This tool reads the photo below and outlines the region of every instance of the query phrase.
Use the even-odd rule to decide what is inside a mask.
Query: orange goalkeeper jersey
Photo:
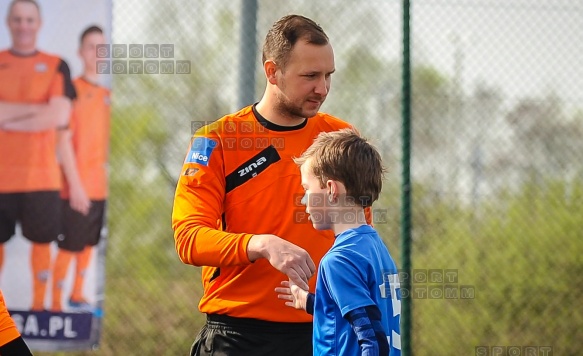
[[[106,88],[90,82],[81,77],[73,81],[77,94],[77,98],[74,102],[69,127],[72,133],[72,142],[75,154],[76,163],[82,184],[90,199],[95,200],[104,200],[107,196],[107,168],[110,126],[110,91]],[[65,178],[61,193],[61,198],[69,199],[69,188]]]
[[[0,346],[4,345],[19,337],[20,334],[14,322],[10,316],[5,303],[4,298],[0,290]]]
[[[59,190],[61,186],[60,177],[60,171],[56,155],[56,140],[55,129],[36,132],[20,132],[0,130],[0,193],[15,192],[28,192],[46,190]],[[8,50],[0,51],[0,101],[18,104],[47,104],[52,97],[64,96],[73,99],[75,94],[67,64],[58,57],[38,51],[28,56],[17,55]]]
[[[269,122],[261,116],[250,106],[201,128],[193,136],[176,189],[172,221],[178,255],[184,263],[202,267],[204,294],[199,305],[200,312],[281,322],[310,322],[312,317],[302,310],[286,307],[274,291],[287,276],[272,267],[265,258],[250,263],[246,250],[250,238],[255,234],[274,234],[305,249],[317,265],[333,242],[333,232],[315,230],[305,214],[305,207],[299,203],[304,193],[300,183],[300,171],[291,157],[297,157],[312,144],[318,133],[350,127],[348,123],[322,112],[295,127],[282,127]],[[310,281],[311,291],[315,286],[315,276]]]

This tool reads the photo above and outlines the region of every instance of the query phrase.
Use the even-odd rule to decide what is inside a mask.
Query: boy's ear
[[[326,185],[327,191],[330,196],[334,199],[337,197],[339,189],[337,182],[333,180],[327,180]]]

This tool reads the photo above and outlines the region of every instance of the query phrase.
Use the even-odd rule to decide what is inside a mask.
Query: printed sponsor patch
[[[264,171],[271,165],[281,160],[280,156],[276,149],[271,145],[247,161],[242,164],[233,172],[226,176],[226,192],[228,193],[239,186],[240,186]]]
[[[184,172],[184,176],[193,176],[200,170],[197,168],[187,168]]]
[[[209,161],[212,152],[217,145],[217,141],[204,137],[196,137],[193,141],[189,152],[186,158],[185,163],[197,163],[203,165],[208,166]]]
[[[47,64],[43,62],[40,62],[35,64],[35,71],[41,73],[47,72],[48,68]]]

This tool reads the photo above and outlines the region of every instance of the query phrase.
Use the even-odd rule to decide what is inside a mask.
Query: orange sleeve
[[[211,134],[203,135],[195,134],[191,142],[176,188],[172,217],[172,227],[174,231],[175,245],[179,257],[183,263],[198,266],[205,266],[222,267],[246,264],[250,263],[247,254],[247,245],[253,234],[241,233],[231,233],[222,231],[223,202],[225,198],[225,181],[223,153],[220,143],[219,138]]]
[[[7,308],[2,294],[0,290],[0,347],[12,341],[20,336],[20,334],[14,322],[10,316],[7,309]]]

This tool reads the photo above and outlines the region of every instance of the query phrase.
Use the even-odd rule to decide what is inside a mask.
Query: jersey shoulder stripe
[[[242,164],[233,172],[226,176],[226,193],[228,193],[239,186],[242,185],[267,169],[272,164],[278,162],[281,158],[279,154],[273,145],[271,145]]]

